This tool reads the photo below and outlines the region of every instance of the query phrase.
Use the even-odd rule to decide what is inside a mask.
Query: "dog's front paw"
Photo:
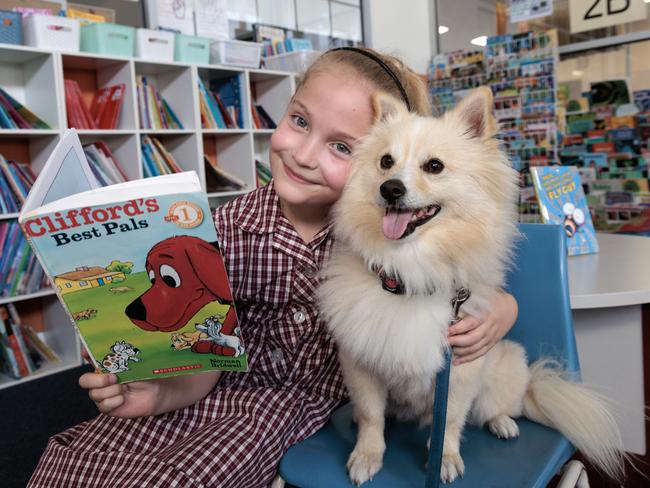
[[[444,454],[442,460],[440,478],[445,483],[451,483],[459,476],[463,477],[465,466],[460,454],[454,453],[456,454]]]
[[[517,423],[513,419],[506,415],[501,415],[488,422],[488,427],[491,433],[499,438],[508,439],[519,436],[519,429]]]
[[[349,476],[352,482],[357,486],[369,480],[381,469],[383,461],[383,453],[376,451],[368,451],[355,448],[348,459],[347,466]]]

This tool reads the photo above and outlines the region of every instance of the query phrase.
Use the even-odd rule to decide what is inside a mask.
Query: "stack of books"
[[[241,99],[238,76],[223,80],[214,80],[210,83],[210,87],[208,90],[203,82],[199,77],[199,96],[201,119],[202,127],[210,129],[232,129],[243,128],[241,108]]]
[[[15,99],[4,89],[0,88],[0,128],[5,129],[51,129],[51,127],[32,112]]]
[[[142,140],[141,149],[144,167],[144,177],[160,176],[167,174],[178,173],[183,171],[177,163],[172,155],[156,137],[150,137],[145,135]]]
[[[29,165],[12,160],[8,160],[0,153],[0,213],[6,214],[19,212],[21,207],[24,202],[26,197],[34,182],[36,177]]]
[[[0,296],[6,297],[33,293],[40,290],[47,285],[46,278],[42,269],[31,249],[17,222],[0,222],[0,247],[3,251],[0,260]]]
[[[140,124],[140,129],[152,129],[156,130],[163,129],[183,129],[183,126],[179,119],[166,100],[162,97],[157,89],[146,76],[137,76],[137,90]]]
[[[16,379],[30,375],[45,363],[61,361],[58,355],[40,338],[38,334],[30,325],[23,323],[13,304],[9,304],[0,308],[0,362],[3,372]]]
[[[270,182],[272,178],[272,174],[268,165],[256,159],[256,168],[257,186],[260,187],[264,186]]]
[[[128,181],[126,174],[119,162],[114,156],[106,144],[102,141],[98,141],[83,146],[84,152],[90,164],[90,167],[98,181],[104,186]]]
[[[274,129],[278,126],[276,124],[270,116],[262,106],[258,104],[252,103],[251,109],[253,124],[255,129]]]
[[[229,172],[218,166],[216,158],[204,154],[204,162],[206,178],[206,187],[208,193],[214,192],[235,191],[244,190],[247,186],[245,182]]]
[[[650,112],[624,116],[616,116],[616,106],[609,106],[578,113],[567,113],[566,118],[567,133],[563,138],[559,154],[562,164],[576,166],[580,174],[587,196],[587,201],[593,215],[595,228],[599,231],[646,234],[650,232],[650,186],[648,180],[648,161],[650,161]]]
[[[125,84],[120,84],[100,89],[95,92],[90,109],[85,103],[81,89],[77,81],[65,78],[64,82],[65,92],[66,108],[69,128],[86,129],[96,129],[111,130],[117,128],[121,108],[124,97],[125,89]]]

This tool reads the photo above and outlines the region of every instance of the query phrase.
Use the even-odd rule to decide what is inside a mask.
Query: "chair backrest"
[[[566,239],[563,228],[559,225],[539,224],[519,224],[522,236],[517,243],[514,264],[507,277],[507,289],[516,298],[519,308],[518,320],[507,337],[521,343],[525,348],[531,363],[541,356],[552,357],[563,362],[566,370],[579,373],[579,365],[574,333],[568,285]]]

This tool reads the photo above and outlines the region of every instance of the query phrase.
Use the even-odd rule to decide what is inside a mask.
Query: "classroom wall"
[[[403,59],[416,71],[423,74],[427,72],[432,53],[435,53],[436,39],[434,30],[436,25],[434,4],[434,0],[410,0],[406,3],[392,0],[363,0],[363,21],[365,40],[366,45],[375,49],[397,55]]]

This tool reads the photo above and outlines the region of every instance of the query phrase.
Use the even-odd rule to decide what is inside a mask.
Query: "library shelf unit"
[[[202,65],[110,56],[80,52],[65,52],[4,44],[0,44],[0,86],[46,122],[52,129],[0,129],[0,151],[6,158],[28,163],[37,174],[68,126],[65,100],[64,79],[72,79],[78,82],[88,107],[97,89],[123,83],[126,89],[116,128],[111,130],[78,130],[82,144],[103,140],[123,167],[130,180],[143,178],[143,163],[140,149],[142,138],[146,136],[158,138],[183,169],[196,171],[213,207],[253,189],[257,186],[255,159],[267,163],[272,130],[255,129],[252,122],[251,103],[261,104],[277,124],[295,88],[294,73],[216,65]],[[17,380],[0,373],[0,389],[81,365],[80,345],[75,332],[53,290],[49,288],[32,294],[0,298],[0,304],[13,303],[25,322],[34,326],[61,358],[61,362],[47,364],[28,377]],[[212,83],[234,78],[239,88],[240,102],[240,129],[208,129],[201,126],[198,82],[200,78],[208,89]],[[137,94],[137,78],[144,75],[173,109],[182,124],[183,129],[143,129],[140,123],[140,110]],[[206,187],[204,154],[215,160],[220,167],[242,180],[246,186],[238,191],[213,191]],[[0,215],[0,225],[18,218],[16,213]]]

